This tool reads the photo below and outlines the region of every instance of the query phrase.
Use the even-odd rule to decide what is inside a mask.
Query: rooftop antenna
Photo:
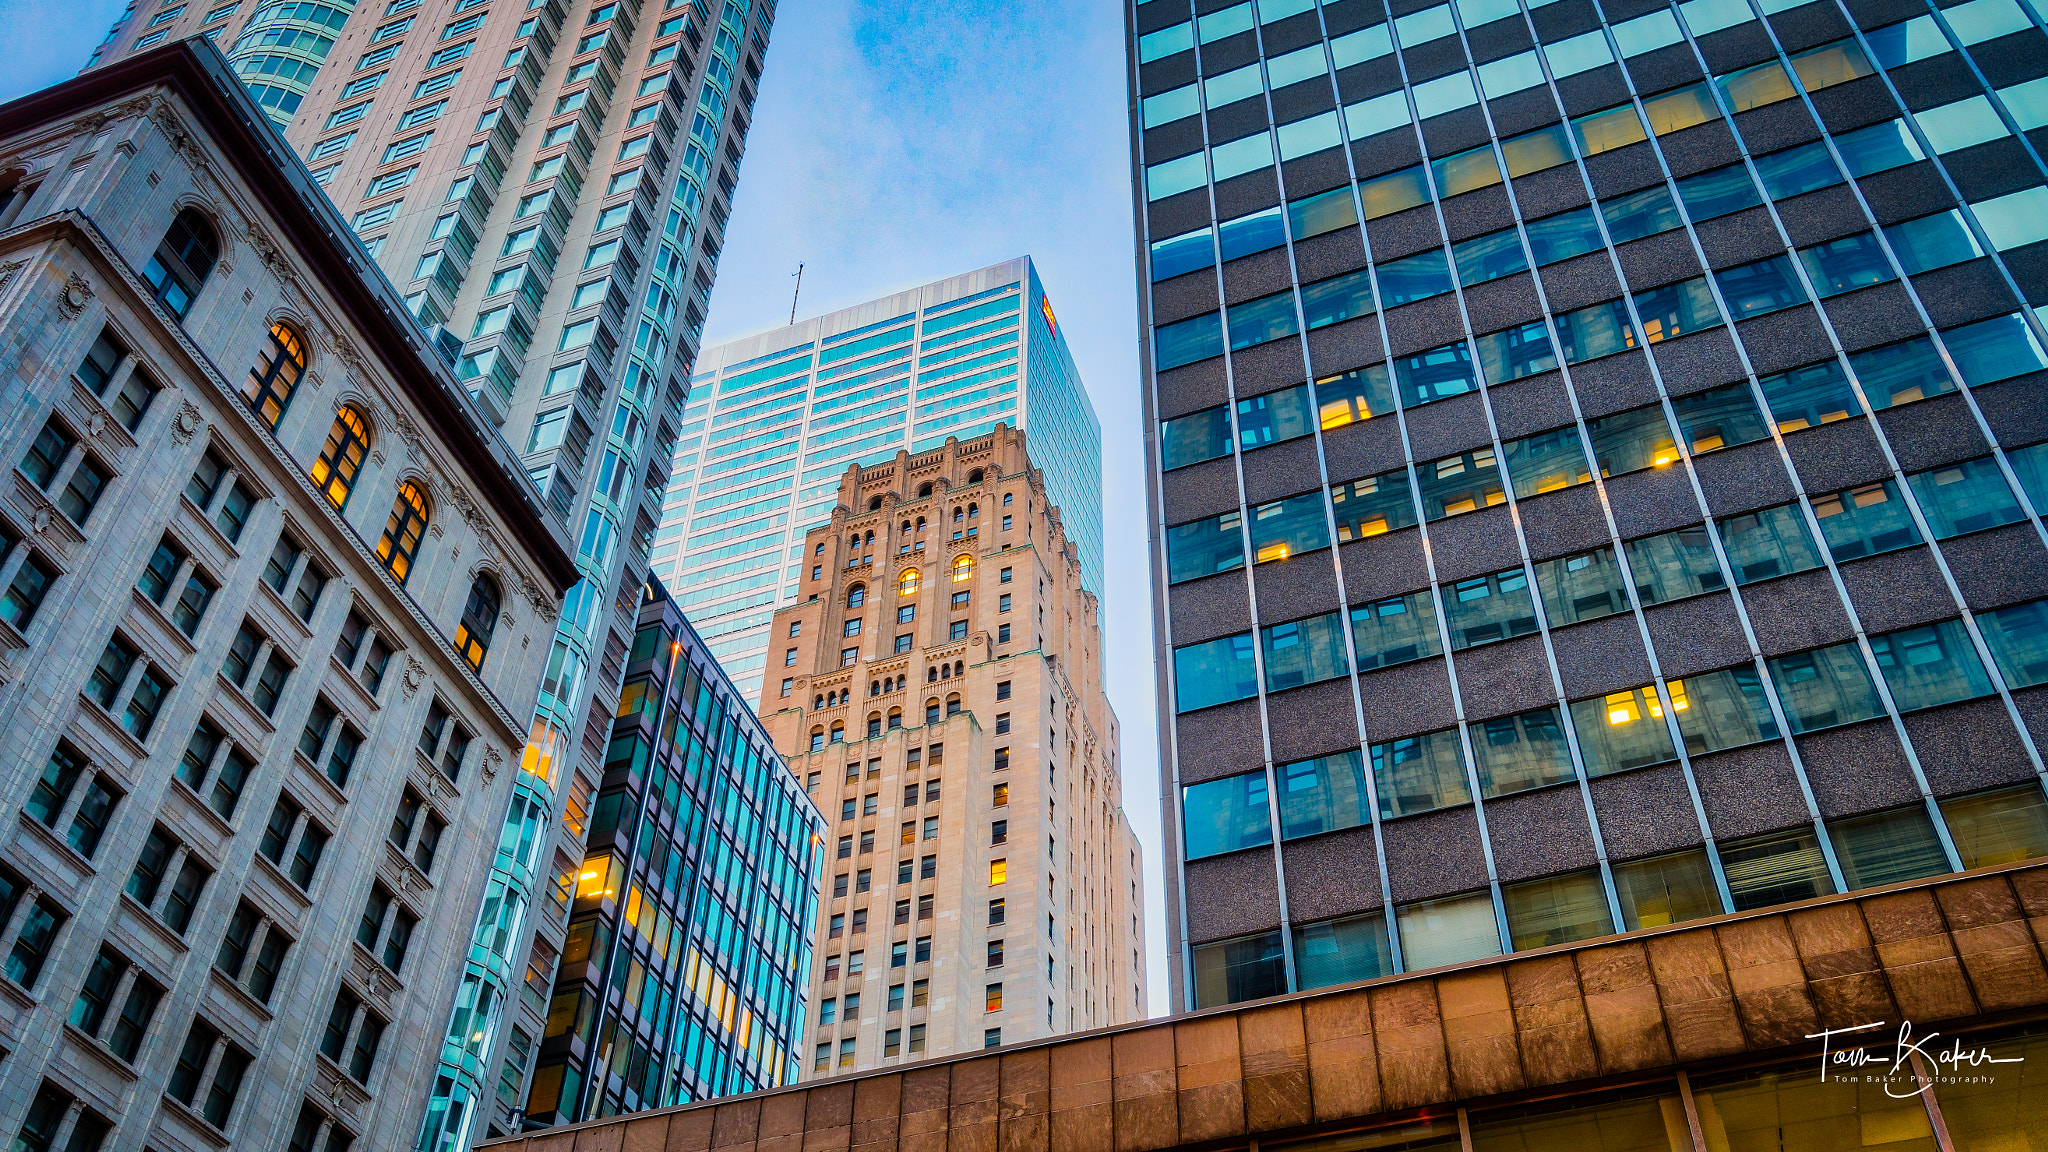
[[[797,306],[797,302],[801,287],[801,279],[804,265],[801,261],[794,275],[796,282],[792,297],[792,306],[789,324],[794,325]]]

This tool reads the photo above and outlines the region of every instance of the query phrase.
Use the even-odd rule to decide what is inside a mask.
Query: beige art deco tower
[[[775,614],[762,720],[834,827],[818,917],[810,1003],[816,1006],[803,1075],[811,1079],[1139,1019],[1146,1004],[1139,845],[1120,806],[1120,728],[1103,692],[1097,597],[1081,588],[1079,555],[1026,452],[1026,434],[1000,424],[990,435],[844,473],[839,508],[804,538],[804,600]]]

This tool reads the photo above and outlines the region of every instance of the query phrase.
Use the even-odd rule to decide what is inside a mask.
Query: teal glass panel
[[[1361,671],[1391,666],[1437,655],[1441,650],[1429,591],[1385,599],[1350,609],[1351,626]]]
[[[1841,562],[1919,544],[1922,539],[1894,482],[1888,480],[1844,491],[1813,495],[1811,499],[1821,534],[1834,560]]]
[[[1856,644],[1851,642],[1813,651],[1770,659],[1769,671],[1785,715],[1794,732],[1805,733],[1859,721],[1883,714],[1881,703]]]
[[[1336,485],[1331,488],[1331,500],[1336,519],[1338,538],[1342,543],[1359,540],[1414,525],[1418,521],[1406,470],[1396,470],[1380,475]]]
[[[1908,478],[1934,539],[1944,539],[2024,520],[2025,515],[1996,461],[1988,456],[1911,474]]]
[[[1228,407],[1218,407],[1162,422],[1162,470],[1171,470],[1191,464],[1229,455],[1231,450],[1231,430]]]
[[[1570,750],[1556,706],[1471,723],[1470,730],[1481,794],[1489,799],[1575,779]]]
[[[1871,637],[1871,650],[1899,711],[1906,712],[1988,695],[1995,691],[1961,620],[1950,620]]]
[[[1255,506],[1251,511],[1250,528],[1251,545],[1255,564],[1282,561],[1303,553],[1328,547],[1330,542],[1323,493],[1319,489],[1313,492]]]
[[[1275,692],[1345,676],[1348,671],[1343,635],[1343,613],[1330,613],[1304,620],[1262,627],[1267,689]]]
[[[1818,549],[1811,539],[1797,505],[1787,504],[1722,518],[1715,523],[1738,586],[1821,566],[1822,560]]]
[[[1175,649],[1174,656],[1177,710],[1184,712],[1256,696],[1258,685],[1252,633],[1245,633]]]
[[[1557,368],[1557,358],[1547,327],[1541,320],[1517,327],[1477,337],[1481,369],[1488,384],[1498,385],[1549,371]]]
[[[1438,400],[1477,390],[1478,383],[1469,347],[1461,341],[1394,360],[1394,372],[1399,385],[1399,401],[1402,407],[1411,409]]]
[[[1263,770],[1183,787],[1183,815],[1186,859],[1194,860],[1272,843],[1272,832],[1265,774]]]
[[[1537,623],[1526,570],[1520,567],[1459,581],[1444,588],[1443,598],[1451,649],[1455,651],[1535,632]]]
[[[1467,803],[1472,799],[1456,728],[1373,745],[1370,750],[1381,818],[1392,818]]]
[[[1244,546],[1239,512],[1233,511],[1222,515],[1166,529],[1170,584],[1241,568],[1244,564]]]
[[[1371,818],[1370,799],[1365,777],[1365,760],[1362,751],[1354,750],[1278,766],[1275,771],[1278,789],[1282,839],[1291,839],[1368,824]]]

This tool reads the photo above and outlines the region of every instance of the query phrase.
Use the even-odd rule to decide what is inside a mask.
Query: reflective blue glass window
[[[1841,183],[1843,179],[1824,143],[1816,141],[1792,149],[1757,158],[1755,162],[1758,175],[1769,198],[1778,200]]]
[[[1230,347],[1235,351],[1295,334],[1298,330],[1294,296],[1291,291],[1287,291],[1229,307]]]
[[[1348,671],[1343,635],[1343,613],[1334,613],[1262,628],[1267,689],[1274,692],[1345,676]]]
[[[1618,299],[1556,316],[1555,320],[1564,357],[1567,363],[1578,363],[1634,348],[1638,345],[1623,302]]]
[[[1453,245],[1453,255],[1460,282],[1467,287],[1525,270],[1529,267],[1518,232],[1512,227],[1464,241]]]
[[[1816,520],[1832,557],[1839,562],[1920,544],[1920,534],[1894,483],[1888,480],[1847,490],[1811,496]]]
[[[1529,245],[1535,264],[1541,266],[1595,251],[1602,246],[1598,222],[1591,207],[1587,207],[1530,222],[1525,225],[1528,233]]]
[[[2008,450],[2008,461],[2022,488],[2037,514],[2048,514],[2048,442],[2021,448]]]
[[[1297,243],[1305,239],[1356,224],[1358,219],[1351,189],[1347,186],[1330,191],[1290,202],[1287,207],[1292,235]]]
[[[1357,749],[1329,756],[1277,766],[1276,770],[1282,839],[1290,839],[1363,825],[1371,821],[1370,802],[1364,774],[1364,755]]]
[[[1808,531],[1797,505],[1787,504],[1722,518],[1715,523],[1738,585],[1819,567],[1822,563],[1821,556]]]
[[[1183,787],[1183,813],[1186,859],[1195,860],[1271,843],[1272,836],[1266,777],[1263,770]]]
[[[1453,651],[1535,632],[1537,624],[1526,570],[1519,568],[1471,578],[1446,587],[1443,594],[1450,644]]]
[[[1851,354],[1850,363],[1872,408],[1877,410],[1954,391],[1957,386],[1939,352],[1929,338],[1922,336],[1911,340]]]
[[[1497,385],[1556,369],[1557,359],[1547,327],[1541,320],[1477,338],[1480,362],[1487,383]]]
[[[1383,914],[1375,912],[1300,925],[1294,927],[1294,946],[1298,989],[1303,991],[1389,975],[1393,970]]]
[[[1217,228],[1221,257],[1225,262],[1247,255],[1277,247],[1285,243],[1284,216],[1283,209],[1278,206],[1221,223]]]
[[[1430,594],[1426,590],[1354,607],[1349,611],[1360,671],[1391,666],[1436,655],[1441,651]]]
[[[1653,467],[1662,468],[1677,461],[1676,445],[1660,406],[1652,405],[1607,416],[1589,419],[1586,426],[1602,477],[1613,477]]]
[[[1851,175],[1861,177],[1922,160],[1924,155],[1903,120],[1895,119],[1834,137],[1835,143]]]
[[[1326,431],[1391,412],[1393,407],[1390,374],[1384,365],[1377,364],[1335,375],[1319,378],[1313,383],[1321,427]]]
[[[1475,390],[1478,386],[1470,351],[1466,344],[1459,342],[1394,360],[1395,375],[1399,383],[1399,401],[1404,408],[1411,408]]]
[[[1694,455],[1769,438],[1769,426],[1761,415],[1748,384],[1738,383],[1672,400],[1682,433]]]
[[[1507,465],[1517,499],[1521,499],[1589,482],[1591,477],[1577,427],[1567,427],[1507,442],[1503,447]]]
[[[1676,754],[1655,686],[1647,686],[1574,702],[1570,706],[1579,747],[1588,776],[1593,777],[1676,759]]]
[[[1379,265],[1377,270],[1381,297],[1388,308],[1450,292],[1452,287],[1446,254],[1440,249],[1434,249]]]
[[[1705,528],[1697,526],[1627,542],[1625,548],[1640,600],[1646,605],[1666,602],[1724,588],[1726,584]]]
[[[1256,696],[1258,684],[1252,633],[1245,633],[1175,649],[1174,656],[1177,710],[1183,712]]]
[[[1576,778],[1558,709],[1554,706],[1471,723],[1470,731],[1481,795],[1491,799]]]
[[[1627,583],[1612,547],[1602,547],[1588,552],[1540,561],[1533,565],[1543,602],[1548,625],[1554,629],[1573,623],[1600,618],[1628,610]]]
[[[1979,628],[2007,685],[2012,688],[2048,683],[2048,601],[2036,601],[2013,607],[1975,615]]]
[[[1875,236],[1870,233],[1861,233],[1799,250],[1799,256],[1816,293],[1824,298],[1896,279]]]
[[[1222,515],[1166,529],[1170,584],[1244,567],[1244,551],[1239,511],[1233,511]]]
[[[1169,470],[1207,460],[1229,455],[1231,450],[1231,430],[1228,406],[1204,410],[1163,422],[1161,428],[1161,448],[1162,470]]]
[[[1721,326],[1724,322],[1704,276],[1634,294],[1633,300],[1646,342],[1653,343]]]
[[[1787,256],[1777,256],[1769,259],[1714,272],[1716,282],[1735,319],[1739,321],[1805,303],[1808,299]]]
[[[1787,433],[1859,415],[1862,410],[1838,361],[1830,360],[1761,378],[1759,382],[1779,431]]]
[[[1888,226],[1884,230],[1903,269],[1910,275],[1978,258],[1984,253],[1957,210],[1952,209]]]
[[[1753,663],[1728,670],[1703,673],[1682,680],[1672,679],[1667,685],[1688,755],[1697,755],[1779,738],[1779,732],[1761,683],[1761,675]]]
[[[1338,538],[1342,543],[1358,540],[1415,525],[1417,519],[1407,473],[1402,469],[1333,486],[1331,490],[1332,507],[1336,518]]]
[[[1392,818],[1467,803],[1471,796],[1456,728],[1372,745],[1370,751],[1382,818]]]
[[[1950,620],[1871,637],[1872,652],[1898,709],[1903,712],[1989,695],[1994,689],[1961,620]]]
[[[1505,503],[1506,495],[1492,448],[1481,449],[1417,465],[1421,501],[1426,519],[1433,521]]]
[[[1908,477],[1934,539],[1945,539],[2026,519],[2017,500],[1995,460],[1988,456],[1915,473]]]
[[[1762,200],[1743,165],[1739,163],[1678,180],[1679,194],[1689,216],[1696,223],[1758,205]]]
[[[1153,282],[1157,282],[1213,266],[1215,262],[1212,232],[1208,226],[1198,230],[1163,240],[1153,242],[1150,249]]]
[[[1373,307],[1373,293],[1370,273],[1365,268],[1339,276],[1303,285],[1300,290],[1307,327],[1311,330],[1369,314]]]
[[[1966,384],[1980,386],[2048,368],[2048,358],[2020,315],[2015,313],[1940,332],[1941,336]]]
[[[1221,314],[1213,312],[1175,323],[1158,326],[1154,332],[1157,368],[1163,371],[1222,354]]]
[[[1329,546],[1330,541],[1323,492],[1319,489],[1313,492],[1255,506],[1251,511],[1250,534],[1255,565],[1278,561]]]
[[[1619,244],[1664,232],[1682,226],[1683,220],[1665,185],[1659,184],[1643,190],[1603,200],[1600,206],[1612,241]]]
[[[1311,434],[1316,422],[1307,383],[1287,389],[1241,400],[1236,403],[1236,421],[1241,448],[1246,451]]]

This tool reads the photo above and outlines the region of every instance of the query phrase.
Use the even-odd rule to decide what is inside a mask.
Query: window
[[[1892,481],[1883,481],[1851,490],[1812,496],[1814,513],[1833,559],[1839,562],[1910,546],[1921,542],[1919,533]]]
[[[1830,894],[1835,890],[1814,831],[1809,827],[1720,844],[1720,856],[1737,912]]]
[[[408,481],[401,486],[383,534],[377,546],[377,556],[402,586],[410,574],[421,537],[428,523],[429,510],[423,495],[413,482]]]
[[[199,210],[188,208],[179,213],[146,266],[143,276],[159,303],[180,320],[185,316],[219,255],[219,243],[212,225]]]
[[[354,407],[345,405],[338,408],[335,420],[310,473],[314,485],[323,491],[336,508],[345,508],[367,449],[369,437],[366,421]]]
[[[250,409],[273,428],[277,426],[290,402],[306,365],[303,340],[295,329],[279,321],[271,325],[265,349],[251,370],[241,392]]]
[[[1281,936],[1276,931],[1196,946],[1194,950],[1196,1001],[1198,1007],[1207,1007],[1276,995],[1287,991]]]
[[[1704,850],[1695,849],[1614,866],[1615,887],[1622,910],[1625,931],[1662,926],[1722,913],[1723,909]]]
[[[487,576],[479,576],[473,583],[454,640],[455,649],[473,669],[480,671],[491,642],[499,614],[500,602],[496,584]]]
[[[1997,464],[1988,456],[1914,474],[1908,478],[1935,539],[1943,539],[2023,520],[2025,516]]]
[[[1852,722],[1883,714],[1873,683],[1854,641],[1815,651],[1772,658],[1769,662],[1771,677],[1788,720],[1795,732],[1808,732]]]
[[[1452,649],[1456,650],[1534,632],[1536,625],[1526,569],[1518,568],[1457,582],[1444,590],[1444,602]]]
[[[1588,776],[1596,776],[1667,761],[1677,757],[1666,721],[1663,705],[1654,685],[1575,702],[1571,706],[1573,722]]]
[[[18,630],[26,631],[58,573],[34,551],[25,551],[22,562],[13,581],[0,596],[0,619],[4,619]],[[209,597],[213,586],[195,572],[193,580]],[[5,536],[0,536],[0,545],[6,544]],[[194,628],[197,622],[196,615],[191,621]],[[203,610],[203,600],[198,607]]]
[[[1817,567],[1823,562],[1796,505],[1787,504],[1721,519],[1716,525],[1738,585]]]

